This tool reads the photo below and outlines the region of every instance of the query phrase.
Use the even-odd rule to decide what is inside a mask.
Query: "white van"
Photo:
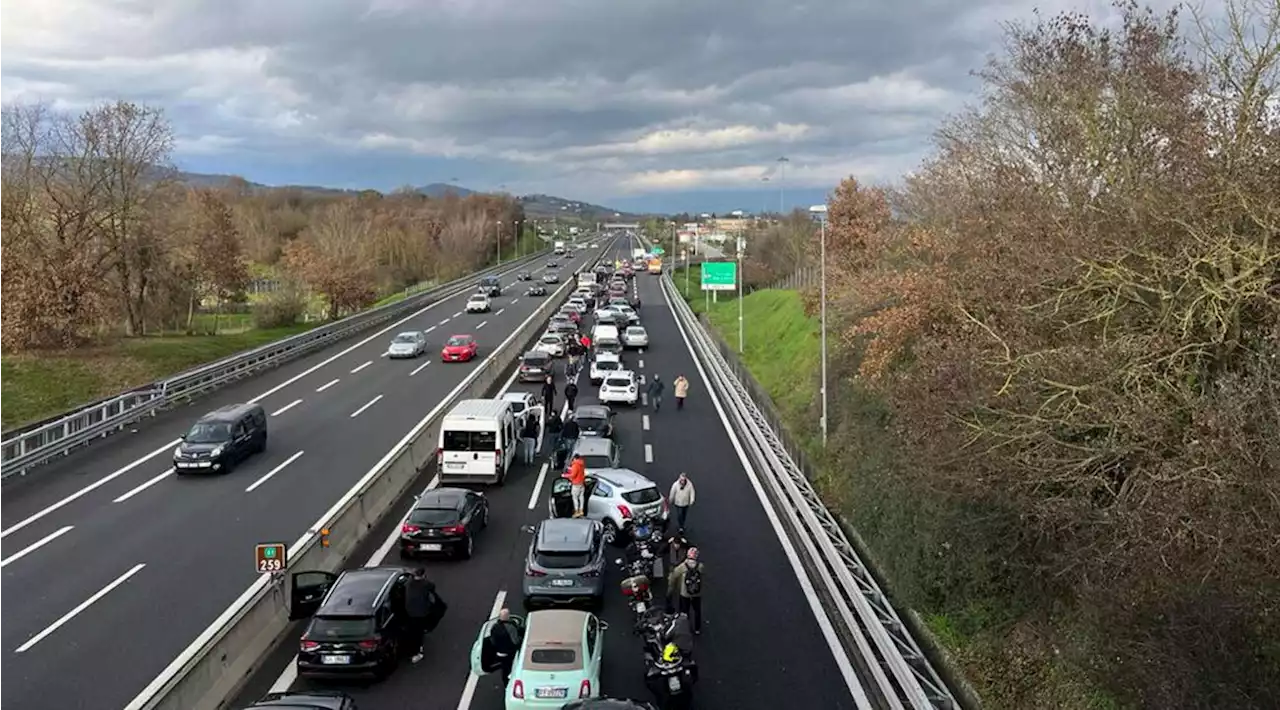
[[[608,324],[599,324],[594,327],[592,334],[592,343],[593,347],[597,353],[604,352],[619,354],[623,351],[623,346],[618,328],[614,325]]]
[[[485,483],[501,485],[519,452],[519,424],[511,402],[499,399],[472,399],[458,402],[441,423],[437,453],[438,472],[441,485],[452,483]]]

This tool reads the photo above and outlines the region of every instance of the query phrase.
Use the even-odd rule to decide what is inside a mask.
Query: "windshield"
[[[451,525],[459,522],[460,517],[458,511],[451,509],[429,508],[422,508],[413,510],[407,522],[422,526],[440,526]]]
[[[634,327],[627,330],[628,335],[635,336],[641,336],[646,335],[646,331],[642,328]]]
[[[230,437],[230,425],[225,423],[196,423],[187,434],[185,438],[186,443],[200,444],[221,443],[227,441]]]
[[[492,452],[497,449],[497,434],[493,431],[446,431],[443,435],[443,449],[449,451],[481,452],[479,451]]]
[[[605,417],[591,415],[583,416],[580,415],[574,418],[582,428],[600,428],[604,426],[607,421]]]
[[[559,344],[562,342],[560,337],[552,335],[548,335],[541,338],[540,342],[547,344]]]
[[[487,300],[487,297],[483,295],[475,295],[470,298],[470,302],[483,302]]]
[[[620,369],[620,363],[612,361],[597,361],[596,366],[597,370],[602,371],[615,371]]]
[[[394,343],[402,343],[409,344],[415,342],[416,339],[415,334],[407,333],[403,333],[396,336],[393,340]]]
[[[446,346],[465,346],[469,343],[469,339],[464,337],[455,336],[449,338],[446,342]]]
[[[629,379],[612,377],[606,380],[606,384],[612,387],[623,388],[628,387],[632,384]]]
[[[547,355],[539,353],[538,355],[527,355],[523,358],[523,362],[528,365],[541,366],[545,365],[550,359]]]

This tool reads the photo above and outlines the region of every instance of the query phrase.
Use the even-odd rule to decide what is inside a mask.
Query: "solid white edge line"
[[[272,413],[271,416],[274,417],[278,416],[286,412],[304,401],[301,399],[297,399]]]
[[[384,395],[379,394],[370,401],[349,415],[351,419],[358,416],[382,399]]]
[[[141,493],[160,482],[175,472],[175,468],[170,468],[116,498],[111,502],[116,503],[122,503]]]
[[[104,587],[23,644],[16,649],[14,653],[22,653],[28,650],[69,622],[92,605],[121,585],[147,565],[144,563],[140,563]]]
[[[374,567],[383,564],[399,540],[400,529],[416,504],[416,498],[363,566]],[[213,630],[223,625],[225,618],[258,590],[255,583],[243,594],[181,654],[169,666],[174,667],[195,648],[202,644],[203,636],[212,634]],[[388,461],[392,453],[405,445],[425,423],[435,417],[442,406],[438,405],[394,446],[351,490],[355,490],[363,485],[368,478]],[[297,679],[297,655],[287,664],[271,687],[271,693],[288,692]],[[516,384],[519,371],[516,367],[497,393],[497,397],[501,398]],[[316,529],[332,516],[344,500],[340,500],[311,527]],[[423,493],[438,487],[441,479],[436,474],[429,483]],[[303,544],[312,533],[308,532],[290,547],[291,552]],[[441,402],[452,400],[464,384],[460,383],[456,388],[443,398]],[[148,693],[145,689],[126,710],[135,710],[140,699]],[[492,617],[501,606],[496,604]],[[519,324],[521,328],[533,316]],[[505,592],[501,592],[501,598],[505,599]],[[567,401],[563,407],[567,412]]]
[[[469,672],[467,680],[464,686],[463,691],[457,706],[457,710],[469,710],[478,684],[479,676]],[[497,592],[489,617],[482,621],[483,623],[497,616],[503,607],[506,598],[507,592],[504,590]],[[504,703],[505,701],[505,687],[504,689]]]
[[[0,560],[0,569],[32,553],[72,530],[74,526],[69,525],[49,534],[16,553],[7,558]]]
[[[361,371],[371,365],[373,361],[368,361],[360,365],[350,371],[350,374],[355,374]]]
[[[644,456],[646,464],[652,464],[654,461],[654,457],[653,448],[651,444],[644,444]]]
[[[697,356],[683,325],[675,314],[666,289],[658,284],[664,300],[670,310],[678,330],[711,400],[723,427],[756,494],[757,498],[769,521],[798,582],[851,695],[858,707],[870,710],[872,705],[864,690],[814,587],[793,545],[787,536],[777,513],[761,485],[760,480],[726,414],[719,396],[709,385],[711,381]]]
[[[410,372],[410,376],[414,376],[431,364],[430,360],[427,361]]]
[[[263,484],[303,455],[304,451],[300,450],[278,465],[265,474],[245,489],[245,493],[249,493]]]
[[[316,388],[315,392],[319,393],[324,391],[337,384],[341,381],[340,378],[335,378],[327,383],[317,388]]]

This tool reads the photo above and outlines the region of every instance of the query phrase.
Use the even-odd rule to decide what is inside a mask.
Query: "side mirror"
[[[184,441],[187,439],[187,435],[185,433],[179,436],[180,441]]]

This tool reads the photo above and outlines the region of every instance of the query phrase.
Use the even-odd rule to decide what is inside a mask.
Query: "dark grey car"
[[[536,526],[527,556],[525,574],[522,587],[525,609],[532,609],[544,606],[560,606],[583,605],[599,608],[603,604],[604,586],[605,545],[602,523],[584,518],[546,519]]]

